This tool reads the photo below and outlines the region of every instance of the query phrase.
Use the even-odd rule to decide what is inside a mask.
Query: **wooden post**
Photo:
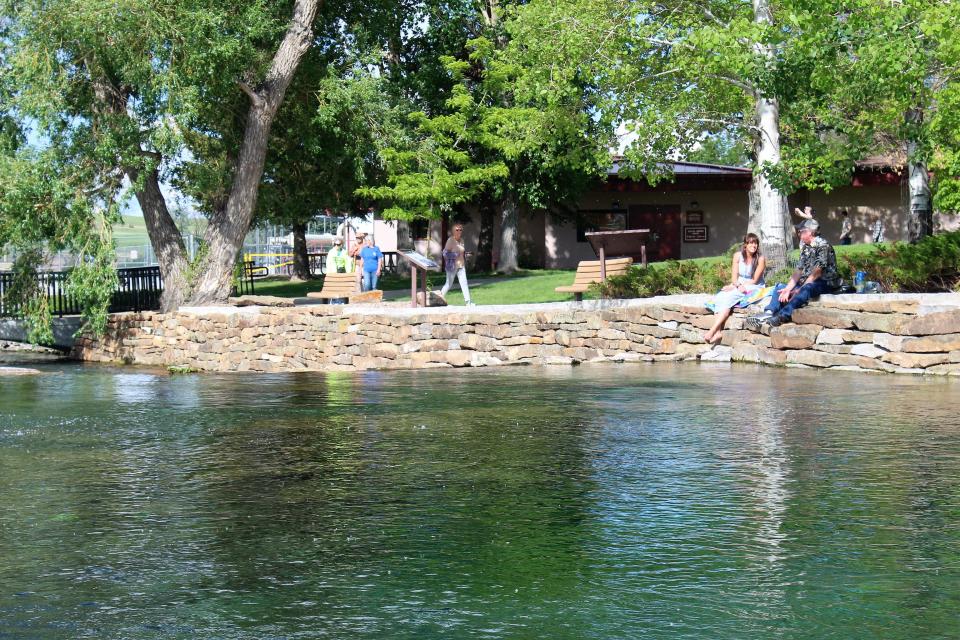
[[[421,272],[422,284],[422,288],[424,295],[424,307],[429,307],[429,302],[427,288],[427,270],[422,268]]]
[[[410,268],[411,276],[411,305],[414,309],[418,306],[417,299],[417,271],[416,267],[412,263]]]
[[[605,260],[605,248],[603,243],[601,242],[599,249],[600,268],[600,272],[601,282],[605,282],[606,277]]]
[[[641,263],[643,268],[647,268],[647,259],[646,248],[645,243],[641,245]]]

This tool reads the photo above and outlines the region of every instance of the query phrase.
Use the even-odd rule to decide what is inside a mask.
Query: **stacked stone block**
[[[204,371],[260,371],[404,369],[522,364],[569,365],[590,362],[684,360],[743,361],[785,366],[883,372],[960,375],[960,296],[827,296],[794,314],[795,323],[754,333],[743,329],[743,315],[737,313],[729,320],[720,346],[704,345],[702,335],[714,319],[702,306],[707,296],[672,296],[643,300],[414,310],[394,307],[339,306],[186,308],[171,314],[147,313],[114,315],[103,338],[85,337],[78,341],[75,353],[81,359],[191,368]]]

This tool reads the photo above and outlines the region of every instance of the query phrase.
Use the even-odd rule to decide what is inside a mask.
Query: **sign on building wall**
[[[683,227],[683,241],[686,243],[705,243],[709,241],[709,237],[708,226],[703,224],[691,225],[689,224]]]

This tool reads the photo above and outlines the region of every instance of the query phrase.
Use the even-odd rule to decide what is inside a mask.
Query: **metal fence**
[[[109,312],[156,310],[160,308],[160,299],[163,292],[163,280],[158,266],[117,270],[118,283],[113,293]],[[68,293],[66,284],[70,272],[40,272],[35,275],[35,294],[45,297],[51,314],[60,317],[82,313],[81,303]],[[10,272],[0,272],[0,317],[18,317],[24,313],[22,301],[13,299],[14,274]],[[254,294],[254,275],[257,269],[253,263],[245,262],[233,289],[233,295]]]
[[[163,286],[160,268],[156,266],[127,269],[121,269],[117,270],[118,284],[114,292],[110,308],[110,312],[155,310],[160,308],[160,300],[163,290]]]
[[[110,312],[139,311],[158,309],[162,292],[162,282],[159,267],[134,268],[117,270],[118,282],[111,301]],[[79,314],[83,311],[80,302],[67,291],[67,282],[69,272],[60,271],[56,272],[42,272],[35,274],[34,290],[38,296],[44,296],[51,314],[60,317]],[[14,274],[9,272],[1,272],[0,277],[0,317],[14,317],[22,315],[24,310],[22,301],[13,298]]]

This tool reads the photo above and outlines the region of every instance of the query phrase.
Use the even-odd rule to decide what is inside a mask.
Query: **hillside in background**
[[[117,247],[132,247],[149,245],[150,241],[146,228],[143,216],[124,215],[122,222],[118,223],[113,226],[113,232]]]

